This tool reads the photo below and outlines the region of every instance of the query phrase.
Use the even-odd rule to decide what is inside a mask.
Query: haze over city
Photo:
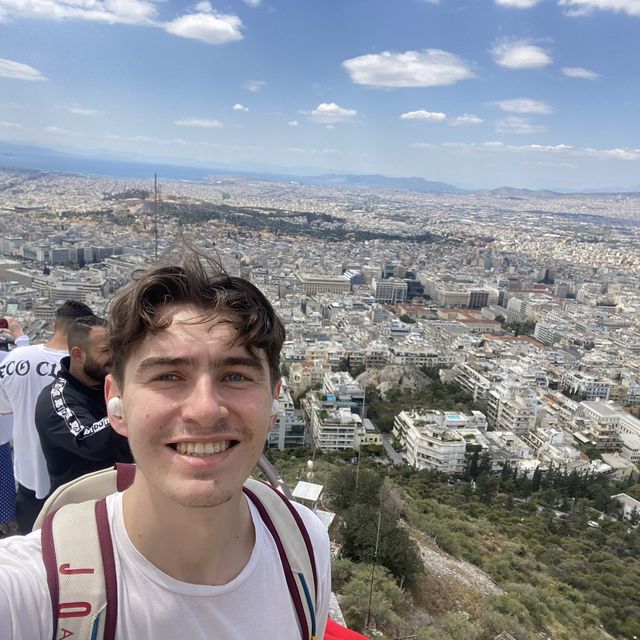
[[[234,0],[188,4],[145,0],[81,3],[58,0],[36,0],[28,3],[0,0],[0,150],[7,158],[6,143],[26,144],[91,156],[211,167],[309,174],[334,172],[416,176],[469,188],[519,187],[564,190],[635,190],[639,185],[640,146],[636,124],[639,100],[637,76],[639,7],[636,0],[484,1],[478,3],[362,0],[314,2],[291,0]]]

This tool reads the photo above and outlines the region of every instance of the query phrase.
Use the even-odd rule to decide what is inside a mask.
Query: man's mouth
[[[227,440],[229,441],[203,442],[181,442],[171,445],[179,454],[191,456],[207,456],[222,453],[238,443],[235,441]]]

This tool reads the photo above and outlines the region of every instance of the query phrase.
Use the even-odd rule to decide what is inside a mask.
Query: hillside
[[[608,638],[631,640],[640,634],[640,528],[618,521],[617,504],[609,497],[622,489],[633,495],[640,495],[640,485],[612,485],[599,478],[578,478],[555,473],[536,479],[503,477],[497,494],[497,477],[479,475],[473,483],[461,477],[455,482],[439,473],[385,467],[362,459],[356,487],[356,469],[336,455],[316,455],[314,482],[325,484],[324,508],[337,512],[332,538],[341,546],[343,559],[334,564],[334,585],[349,626],[361,630],[366,626],[371,579],[374,574],[369,626],[383,635],[368,634],[379,639],[412,636],[417,640],[492,640],[503,632],[518,640],[602,640]],[[300,452],[300,458],[278,453],[277,467],[286,475],[298,477],[310,452]],[[376,566],[372,572],[378,511],[380,526]],[[595,519],[597,527],[587,525]]]

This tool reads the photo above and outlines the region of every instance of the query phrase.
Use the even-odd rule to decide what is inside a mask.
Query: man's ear
[[[69,353],[71,360],[81,362],[83,359],[83,352],[81,348],[77,346],[73,346],[69,352]]]
[[[125,411],[123,401],[117,384],[111,373],[105,377],[104,391],[109,421],[113,429],[122,436],[128,436],[128,431]]]
[[[278,400],[281,392],[282,382],[280,378],[274,387],[272,395],[273,400]],[[277,412],[275,415],[271,415],[269,422],[268,433],[274,430],[275,424],[278,418]]]

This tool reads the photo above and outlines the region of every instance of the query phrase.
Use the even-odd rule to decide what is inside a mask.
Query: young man
[[[58,374],[54,381],[41,392],[36,405],[35,420],[50,479],[52,492],[63,484],[88,473],[113,466],[117,462],[131,462],[131,456],[126,438],[114,431],[109,423],[104,395],[104,380],[111,366],[111,354],[107,343],[106,322],[97,316],[76,319],[68,331],[68,346],[69,356],[62,358]]]
[[[35,405],[41,390],[50,383],[58,371],[60,359],[67,355],[67,334],[69,326],[76,318],[93,314],[91,309],[85,304],[69,299],[56,310],[53,336],[47,343],[29,346],[14,350],[6,357],[0,366],[0,414],[13,413],[14,468],[17,485],[16,507],[19,532],[25,534],[30,532],[36,517],[49,492],[49,477],[34,421]]]
[[[13,437],[13,426],[12,415],[0,415],[0,537],[15,534],[17,529],[16,516],[16,489],[13,468],[13,454],[11,441]],[[0,329],[0,363],[6,357],[11,349],[29,345],[29,338],[24,333],[18,321],[14,317],[0,318],[7,327]]]
[[[276,546],[260,516],[242,492],[243,483],[253,470],[274,420],[273,403],[280,391],[279,356],[285,329],[264,295],[248,281],[224,275],[211,275],[196,258],[188,258],[182,267],[154,268],[119,295],[110,308],[110,346],[114,364],[105,386],[111,425],[128,440],[138,467],[132,487],[107,498],[107,509],[114,547],[119,606],[115,637],[122,640],[135,638],[239,640],[259,637],[299,640],[300,632]],[[14,537],[0,543],[0,617],[6,634],[16,640],[48,639],[52,636],[51,607],[38,532],[24,538]],[[313,512],[296,505],[309,533],[315,552],[318,586],[316,605],[317,638],[322,640],[328,612],[330,573],[328,536]]]

